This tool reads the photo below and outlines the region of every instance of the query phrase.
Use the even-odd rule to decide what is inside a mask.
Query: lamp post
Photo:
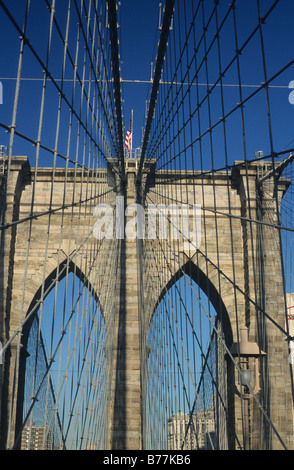
[[[259,358],[266,355],[266,353],[262,351],[256,342],[250,342],[248,339],[248,328],[243,326],[240,330],[240,339],[239,343],[233,343],[230,351],[233,357],[240,357],[240,364],[241,368],[240,379],[241,386],[244,386],[244,391],[241,395],[244,401],[244,450],[250,450],[250,426],[249,428],[250,420],[249,414],[250,408],[250,401],[251,395],[249,392],[249,387],[251,388],[252,375],[255,374],[253,393],[256,394],[260,391],[260,381]],[[250,366],[249,361],[250,358],[254,358],[254,371],[252,372],[249,367]]]

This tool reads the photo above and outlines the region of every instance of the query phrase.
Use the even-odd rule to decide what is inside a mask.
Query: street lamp
[[[250,342],[248,339],[248,328],[243,326],[240,330],[240,339],[239,343],[233,343],[230,351],[233,357],[240,357],[240,363],[241,367],[240,380],[241,384],[244,388],[244,392],[242,396],[244,400],[244,446],[245,450],[249,450],[250,446],[249,417],[249,401],[251,397],[249,391],[249,387],[251,388],[252,375],[255,374],[253,393],[256,394],[260,391],[260,381],[259,358],[266,355],[266,353],[260,349],[256,342]],[[252,372],[249,367],[249,359],[254,357],[254,371]]]

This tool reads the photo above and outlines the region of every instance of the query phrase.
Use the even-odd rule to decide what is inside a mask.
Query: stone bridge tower
[[[137,160],[128,160],[126,166],[126,181],[117,183],[114,160],[111,167],[93,174],[90,186],[81,185],[85,174],[77,169],[67,172],[67,192],[64,192],[65,169],[43,168],[39,168],[36,174],[26,157],[15,157],[11,160],[5,211],[5,223],[9,224],[2,239],[1,270],[1,338],[3,343],[12,338],[5,353],[1,379],[1,417],[2,447],[8,441],[12,447],[15,432],[21,421],[21,386],[22,340],[19,325],[35,307],[40,295],[44,293],[59,269],[61,277],[65,265],[77,273],[87,286],[95,286],[92,274],[86,279],[84,267],[87,259],[87,250],[91,250],[97,241],[93,235],[93,212],[85,211],[83,225],[87,233],[87,244],[83,250],[77,251],[80,234],[76,229],[80,215],[78,203],[72,212],[64,210],[62,221],[58,208],[62,199],[65,207],[72,202],[73,194],[76,201],[85,200],[93,193],[98,182],[108,196],[107,202],[115,207],[118,196],[123,196],[125,212],[131,204],[140,204],[146,211],[150,201],[155,205],[166,204],[167,196],[173,192],[173,201],[178,201],[181,188],[185,186],[185,200],[181,195],[181,203],[201,208],[201,242],[193,248],[169,239],[159,265],[155,256],[151,258],[147,270],[142,269],[142,257],[147,257],[150,250],[156,250],[156,240],[149,241],[147,237],[122,237],[117,241],[119,252],[116,280],[116,316],[109,359],[112,371],[109,402],[109,433],[108,446],[112,449],[140,449],[144,447],[144,416],[143,387],[148,353],[145,348],[149,327],[154,310],[166,287],[172,285],[187,269],[209,297],[215,308],[225,337],[227,356],[236,360],[237,367],[227,359],[228,408],[236,435],[242,442],[241,408],[248,403],[240,393],[238,366],[257,367],[256,373],[261,387],[254,392],[256,400],[250,399],[250,425],[248,429],[251,448],[280,448],[280,441],[260,408],[263,407],[273,423],[279,422],[280,436],[293,449],[293,428],[291,390],[289,375],[288,346],[285,336],[285,297],[280,249],[279,229],[271,222],[278,212],[272,192],[277,191],[280,201],[290,184],[286,179],[275,180],[274,175],[261,179],[273,169],[261,167],[259,163],[236,162],[231,172],[202,173],[198,172],[177,172],[177,179],[171,171],[156,171],[152,161],[146,163],[141,181],[137,180]],[[99,299],[107,323],[109,299],[108,281],[103,270],[104,257],[101,249],[95,262],[101,287]],[[259,352],[242,357],[242,365],[238,361],[243,348],[234,350],[234,345],[238,345],[244,328],[248,330],[248,339]],[[49,208],[51,217],[49,244],[44,243],[47,227],[38,216]],[[17,286],[23,282],[25,272],[27,277],[27,287],[24,294],[20,293]],[[35,191],[34,221],[30,221],[32,191]],[[28,232],[30,244],[29,256],[25,256]],[[228,447],[233,448],[233,438],[228,431]],[[133,216],[133,212],[125,213],[125,225]],[[62,225],[63,239],[56,239]],[[150,292],[151,286],[153,295],[145,298],[145,292]],[[41,264],[45,254],[46,264]],[[9,417],[12,424],[8,430]]]

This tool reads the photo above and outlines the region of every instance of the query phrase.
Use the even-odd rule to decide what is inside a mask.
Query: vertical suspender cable
[[[162,26],[161,34],[159,42],[158,51],[155,68],[153,82],[149,104],[149,106],[142,145],[142,149],[137,178],[139,182],[141,175],[143,167],[144,161],[146,157],[147,146],[149,141],[151,126],[153,119],[158,92],[161,78],[165,55],[166,50],[167,46],[171,23],[174,11],[174,0],[166,0],[163,19]]]

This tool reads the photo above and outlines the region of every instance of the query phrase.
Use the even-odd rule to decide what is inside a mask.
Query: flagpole
[[[126,136],[125,144],[125,148],[126,146],[128,151],[127,155],[127,159],[131,157],[132,150],[133,132],[133,108],[131,112],[131,117],[129,125]]]

